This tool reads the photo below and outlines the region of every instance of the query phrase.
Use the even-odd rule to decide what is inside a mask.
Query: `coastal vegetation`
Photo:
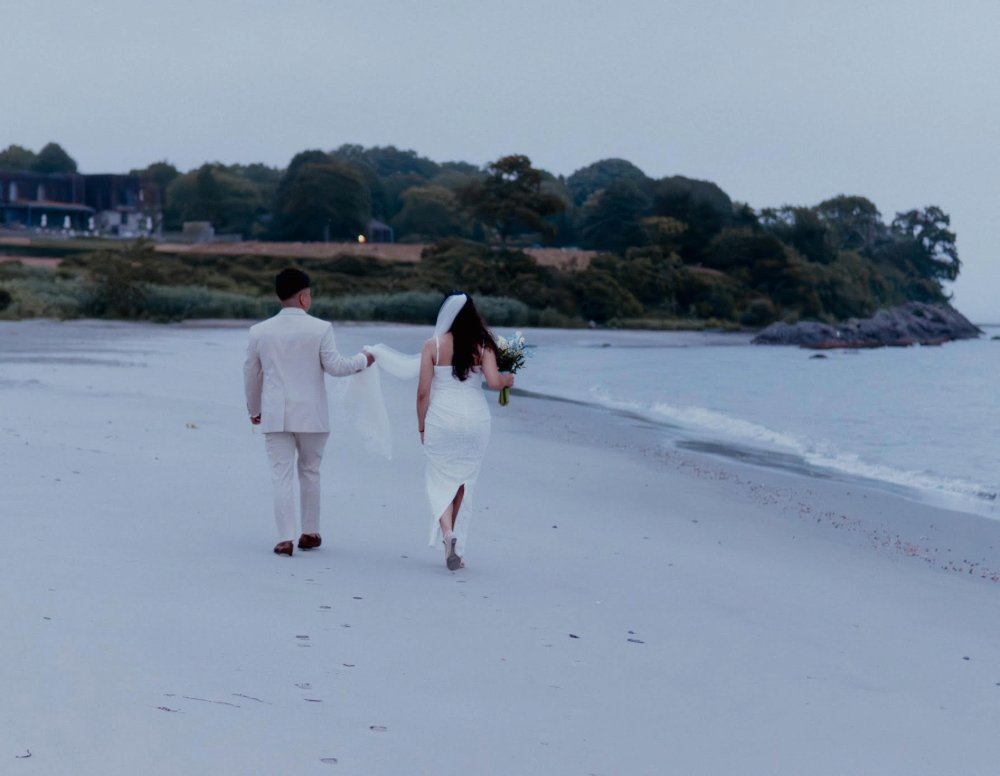
[[[504,156],[482,168],[463,162],[439,163],[398,148],[345,145],[331,151],[307,150],[295,155],[286,168],[208,163],[184,173],[163,160],[132,172],[159,191],[164,231],[177,232],[188,221],[209,221],[217,233],[255,241],[255,251],[220,253],[189,247],[173,251],[151,242],[76,240],[18,245],[16,255],[60,258],[58,269],[0,263],[0,317],[87,316],[173,320],[189,317],[260,317],[272,310],[271,280],[278,269],[296,263],[312,274],[319,288],[317,312],[328,317],[429,322],[442,293],[459,287],[483,299],[493,322],[529,325],[600,325],[655,328],[762,327],[776,321],[837,321],[908,302],[947,303],[946,282],[956,279],[961,267],[948,214],[934,205],[904,211],[887,220],[867,197],[839,194],[816,204],[760,208],[734,200],[716,183],[676,175],[655,179],[624,159],[602,159],[563,178],[537,168],[523,155]],[[77,162],[52,142],[38,153],[14,145],[0,152],[0,169],[74,173]],[[393,229],[396,241],[421,246],[410,260],[389,261],[363,254],[356,241],[374,218]],[[309,259],[285,247],[297,242],[339,243],[336,254]],[[533,252],[542,245],[566,251],[567,261],[544,263]]]

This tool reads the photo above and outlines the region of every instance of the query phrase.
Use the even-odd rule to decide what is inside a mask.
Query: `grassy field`
[[[486,245],[460,244],[426,250],[424,245],[336,243],[276,243],[254,242],[194,244],[135,242],[88,239],[40,239],[0,234],[0,319],[88,317],[172,321],[194,318],[261,318],[274,313],[273,280],[276,271],[293,264],[307,269],[319,294],[315,312],[327,319],[432,323],[444,292],[451,288],[473,288],[482,311],[494,325],[525,325],[570,326],[583,325],[566,278],[590,260],[582,252],[536,249],[540,255],[533,261],[518,252],[492,252]],[[565,288],[553,290],[549,285],[551,273],[561,273]]]
[[[56,267],[63,260],[58,258],[51,258],[32,256],[24,256],[13,254],[0,255],[0,262],[19,262],[27,266],[47,267],[52,268]]]
[[[156,252],[171,255],[232,256],[253,256],[301,259],[330,259],[344,255],[374,258],[385,262],[417,264],[426,244],[336,242],[321,243],[242,241],[231,243],[182,243],[156,242],[155,247]],[[20,260],[25,263],[43,264],[39,260],[47,260],[50,265],[68,255],[108,249],[115,250],[125,246],[126,242],[91,238],[64,239],[41,237],[0,237],[0,260]],[[545,248],[528,248],[524,251],[533,256],[540,265],[569,269],[585,269],[596,252],[577,249]]]

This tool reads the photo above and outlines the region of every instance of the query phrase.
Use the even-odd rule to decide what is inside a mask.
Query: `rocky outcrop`
[[[901,306],[879,310],[871,319],[852,319],[836,324],[826,324],[817,322],[775,323],[766,328],[752,340],[752,344],[791,345],[815,349],[854,348],[872,348],[888,346],[938,345],[948,341],[980,337],[982,331],[949,305],[911,302]]]

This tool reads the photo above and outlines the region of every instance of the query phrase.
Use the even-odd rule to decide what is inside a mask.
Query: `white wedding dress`
[[[434,369],[429,406],[425,421],[424,448],[426,459],[426,491],[431,514],[429,544],[434,545],[443,540],[438,520],[461,486],[465,486],[463,505],[456,527],[459,548],[463,552],[468,528],[469,504],[489,440],[491,427],[491,416],[482,388],[481,370],[475,366],[463,382],[454,376],[451,365],[436,365]]]
[[[463,553],[468,532],[470,496],[478,476],[490,434],[491,416],[482,387],[482,374],[478,367],[473,368],[464,382],[453,377],[451,365],[435,367],[429,407],[425,422],[424,447],[426,458],[426,489],[431,518],[429,544],[434,545],[442,541],[438,519],[455,496],[460,486],[465,485],[462,511],[455,528],[459,554]],[[376,356],[375,369],[367,369],[343,381],[346,385],[340,399],[367,447],[386,458],[392,459],[392,434],[381,388],[381,372],[402,380],[417,380],[420,368],[421,354],[403,354],[382,343],[362,348]],[[448,331],[467,298],[463,293],[447,297],[440,310],[434,332],[435,343]]]

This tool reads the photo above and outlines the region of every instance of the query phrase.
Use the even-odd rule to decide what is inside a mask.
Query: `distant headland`
[[[316,277],[330,316],[425,322],[432,319],[441,293],[460,287],[482,299],[496,324],[654,328],[759,328],[802,321],[830,325],[915,302],[950,309],[943,284],[958,277],[961,265],[948,214],[933,204],[885,217],[865,196],[837,194],[817,204],[758,207],[732,200],[716,183],[677,175],[654,179],[626,160],[604,158],[563,177],[535,168],[525,155],[504,156],[482,168],[463,162],[435,162],[411,150],[353,145],[299,152],[286,167],[208,163],[184,172],[165,161],[117,174],[81,175],[73,158],[55,142],[36,152],[17,145],[0,151],[0,260],[0,317],[108,317],[171,320],[187,317],[257,317],[271,308],[270,282],[276,268],[298,264]]]

